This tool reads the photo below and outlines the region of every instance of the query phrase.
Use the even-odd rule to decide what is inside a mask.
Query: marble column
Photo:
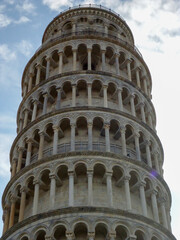
[[[28,92],[31,91],[32,87],[33,73],[29,73],[29,77],[28,86]]]
[[[119,75],[120,74],[119,65],[119,54],[116,53],[115,56],[116,70],[116,74]]]
[[[130,176],[125,176],[124,181],[125,190],[126,202],[126,206],[127,210],[131,210],[132,206],[131,208],[131,200],[130,191],[129,184]]]
[[[46,94],[43,94],[44,99],[43,108],[43,112],[42,113],[43,115],[47,113],[47,107],[48,97],[48,93],[44,93]]]
[[[17,172],[19,172],[21,170],[22,162],[23,152],[24,148],[23,147],[19,147],[18,150],[19,153],[18,158],[17,168]]]
[[[130,95],[130,102],[131,108],[131,112],[133,116],[136,116],[135,108],[134,101],[135,96],[134,95]]]
[[[39,147],[38,156],[38,160],[40,160],[43,156],[44,141],[44,132],[39,132],[40,138]]]
[[[49,56],[47,57],[46,58],[46,62],[47,60],[46,65],[46,81],[49,77],[50,67],[50,56]]]
[[[122,152],[123,155],[126,156],[127,156],[126,140],[125,134],[126,132],[126,127],[122,126],[120,128],[121,138]]]
[[[17,159],[13,159],[12,164],[12,171],[11,178],[15,176],[17,164]]]
[[[73,53],[73,71],[76,71],[77,69],[76,65],[77,61],[77,49],[72,49]]]
[[[160,202],[160,206],[162,217],[163,226],[168,229],[167,215],[165,205],[165,201],[163,198]]]
[[[145,114],[144,107],[144,103],[140,103],[141,117],[142,120],[145,124],[146,122]]]
[[[148,165],[151,167],[152,167],[151,155],[150,148],[150,141],[149,140],[145,140],[146,152],[146,156]]]
[[[139,188],[140,194],[140,198],[142,210],[143,215],[146,217],[147,217],[147,207],[145,193],[144,186],[145,188],[145,182],[141,182]]]
[[[34,100],[33,105],[33,109],[31,121],[34,121],[36,118],[37,111],[38,101],[36,100]]]
[[[9,211],[9,207],[5,207],[7,208],[3,211],[4,220],[3,218],[4,222],[3,231],[3,235],[8,229],[9,225],[9,219],[10,215],[9,217],[10,212]]]
[[[24,117],[23,130],[27,125],[28,119],[28,115],[29,111],[30,110],[26,109],[24,111]]]
[[[19,122],[19,129],[18,134],[23,128],[23,121],[22,117],[20,117]]]
[[[23,220],[24,218],[24,213],[26,201],[26,195],[27,189],[24,187],[22,187],[21,192],[20,208],[19,213],[19,221],[18,219],[19,222]]]
[[[110,126],[109,123],[105,123],[104,125],[105,131],[105,137],[106,151],[109,152],[110,152],[110,141],[109,130]]]
[[[107,190],[108,204],[109,207],[112,207],[113,205],[113,200],[112,185],[112,173],[108,172],[106,174]]]
[[[102,56],[102,71],[105,71],[105,54],[106,50],[101,50]]]
[[[73,206],[74,204],[74,173],[72,172],[68,172],[69,176],[69,206]]]
[[[148,112],[148,121],[149,125],[153,130],[153,126],[151,114],[152,113]]]
[[[49,176],[51,180],[50,187],[50,198],[49,199],[50,209],[53,209],[54,208],[55,200],[56,186],[56,179],[54,174],[52,174]]]
[[[155,167],[156,171],[160,174],[159,161],[158,156],[158,152],[155,151],[153,154],[154,156]]]
[[[140,134],[137,132],[135,132],[134,135],[135,142],[136,156],[137,160],[141,161],[141,154],[140,150],[139,141]]]
[[[60,75],[63,71],[63,52],[62,51],[58,53],[59,57],[59,73]]]
[[[33,206],[33,215],[37,214],[38,209],[39,195],[39,182],[38,181],[34,181],[34,185],[35,185],[34,189],[34,193]]]
[[[92,131],[93,123],[92,122],[88,122],[88,150],[91,151],[93,150],[92,136]]]
[[[88,181],[88,205],[91,206],[93,205],[93,171],[89,170],[91,171],[87,171]]]
[[[11,202],[10,215],[9,224],[9,228],[11,228],[14,224],[15,211],[16,197],[12,196],[11,198]]]
[[[122,89],[120,88],[118,88],[118,100],[119,110],[122,111],[123,111],[123,107],[122,94]]]
[[[27,142],[28,146],[27,147],[26,162],[25,164],[27,167],[30,163],[32,148],[32,143],[33,143],[32,139],[28,139]]]
[[[131,65],[131,60],[129,59],[127,59],[127,66],[128,80],[131,81],[132,81],[131,74],[131,68],[130,63]]]
[[[72,86],[72,107],[75,107],[76,105],[76,86],[74,83]]]
[[[148,95],[147,84],[147,79],[144,75],[143,79],[144,91],[146,95]]]
[[[40,82],[41,69],[41,65],[39,64],[37,64],[36,69],[37,67],[36,81],[35,85],[38,85]]]
[[[92,49],[90,48],[87,49],[88,53],[88,70],[91,70],[91,55]]]
[[[88,106],[92,106],[92,84],[90,83],[87,84],[88,90]]]
[[[75,123],[72,123],[71,126],[71,151],[75,151],[75,127],[76,127]]]
[[[57,89],[57,95],[56,106],[56,110],[59,110],[61,107],[61,88],[57,88],[56,91]]]
[[[53,138],[53,155],[57,154],[58,146],[58,138],[59,128],[60,130],[59,126],[53,126],[54,135]]]
[[[151,195],[152,207],[154,220],[159,223],[159,216],[158,212],[157,199],[156,197],[157,193],[155,190],[152,190]]]
[[[136,69],[136,79],[137,85],[140,89],[141,88],[140,79],[140,75],[139,74],[140,70],[138,66]]]
[[[107,108],[108,106],[107,92],[108,85],[107,87],[107,85],[103,85],[103,89],[104,103],[104,107]]]

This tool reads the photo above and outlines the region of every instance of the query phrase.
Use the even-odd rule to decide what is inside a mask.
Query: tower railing
[[[89,30],[85,30],[72,32],[65,33],[60,36],[54,37],[50,39],[43,43],[42,47],[41,47],[36,50],[36,52],[45,47],[46,44],[50,42],[52,43],[64,38],[66,38],[72,36],[83,36],[88,35],[93,36],[97,36],[110,38],[120,42],[123,45],[127,47],[133,51],[135,51],[142,59],[143,57],[141,53],[136,46],[134,46],[130,44],[126,41],[123,40],[117,36],[103,32],[90,29]]]
[[[69,143],[62,143],[64,144],[59,144],[57,148],[57,154],[66,153],[71,152],[71,144]],[[100,142],[100,141],[98,142],[93,142],[92,145],[92,151],[105,152],[106,152],[106,147],[105,142]],[[79,141],[75,142],[75,151],[88,151],[88,142],[86,141]],[[116,144],[110,144],[110,152],[118,154],[122,154],[122,148],[120,145]],[[49,157],[53,155],[53,149],[51,146],[43,151],[43,157]],[[135,150],[128,148],[127,149],[127,157],[134,159],[136,159],[136,154]],[[36,152],[31,158],[31,163],[36,162],[38,158],[38,154]],[[146,160],[142,159],[143,162],[146,162],[144,161]]]

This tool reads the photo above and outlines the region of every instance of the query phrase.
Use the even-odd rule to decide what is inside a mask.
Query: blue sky
[[[97,1],[95,0],[90,2],[100,4],[114,10],[124,18],[130,27],[134,35],[136,45],[142,53],[145,60],[148,65],[152,75],[153,87],[153,101],[157,115],[157,132],[163,144],[165,153],[164,170],[164,176],[171,190],[173,199],[172,212],[172,224],[173,232],[177,239],[180,239],[180,231],[179,227],[180,217],[180,209],[178,205],[180,201],[179,170],[180,163],[178,151],[179,147],[179,139],[180,131],[179,127],[180,117],[180,112],[179,108],[180,96],[179,91],[180,87],[179,74],[180,52],[180,0],[111,0],[103,0]],[[49,22],[59,13],[70,6],[88,3],[91,1],[53,0],[0,0],[0,166],[0,196],[9,178],[9,149],[16,135],[16,113],[21,100],[21,77],[25,66],[27,62],[40,45],[43,33]],[[0,233],[2,230],[2,221],[0,221]],[[0,216],[2,212],[0,209]]]

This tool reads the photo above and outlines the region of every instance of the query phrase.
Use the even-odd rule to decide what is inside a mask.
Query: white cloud
[[[0,60],[3,59],[1,60],[7,61],[14,60],[16,57],[16,53],[14,51],[10,50],[7,44],[4,44],[0,45]]]
[[[0,28],[5,27],[12,23],[12,19],[7,16],[7,15],[0,13]]]
[[[17,46],[18,51],[23,54],[23,55],[27,57],[31,55],[33,49],[33,45],[31,44],[32,43],[26,40],[22,40]]]
[[[0,172],[0,176],[5,177],[8,175],[9,175],[10,164],[9,163],[9,153],[11,145],[13,141],[14,137],[13,135],[4,134],[0,134],[0,155],[1,163]]]
[[[29,18],[25,16],[21,16],[18,21],[17,19],[15,22],[17,24],[19,24],[29,22],[31,20]]]
[[[25,12],[33,14],[35,10],[35,5],[31,2],[29,0],[26,0],[22,1],[18,4],[16,6],[17,9],[22,12]]]
[[[69,0],[43,0],[42,2],[43,4],[48,6],[51,10],[59,11],[63,9],[61,8],[65,6],[69,7],[72,7],[73,5],[73,1]]]

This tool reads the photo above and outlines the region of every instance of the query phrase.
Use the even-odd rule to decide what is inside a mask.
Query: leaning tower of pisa
[[[163,149],[160,141],[156,133],[156,115],[151,99],[152,80],[149,70],[141,54],[135,46],[132,32],[124,20],[116,13],[101,6],[90,5],[75,7],[61,13],[50,22],[43,35],[42,44],[26,65],[22,78],[22,99],[17,114],[17,136],[14,141],[10,152],[11,178],[4,191],[2,201],[4,226],[1,240],[95,240],[176,240],[171,231],[171,221],[170,217],[171,197],[169,188],[163,178]]]

